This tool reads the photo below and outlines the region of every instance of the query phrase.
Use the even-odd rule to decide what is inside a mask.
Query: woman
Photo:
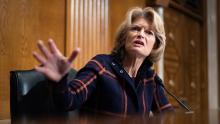
[[[81,108],[95,112],[119,114],[131,114],[140,113],[149,115],[150,111],[155,112],[160,112],[172,109],[171,105],[168,101],[160,84],[162,83],[155,71],[151,69],[152,65],[160,59],[165,47],[165,34],[163,22],[157,13],[152,8],[148,7],[143,9],[139,8],[133,8],[129,10],[125,19],[119,28],[116,37],[116,43],[111,55],[98,55],[91,59],[77,74],[71,81],[67,81],[68,72],[71,68],[71,64],[79,52],[79,48],[73,51],[73,52],[69,58],[64,57],[57,48],[51,38],[49,41],[49,45],[50,51],[46,49],[42,41],[38,41],[38,46],[42,53],[44,54],[45,58],[35,52],[33,55],[43,65],[35,68],[36,70],[45,74],[48,78],[54,82],[54,88],[55,100],[58,106],[63,107],[63,109],[73,109],[81,107]]]

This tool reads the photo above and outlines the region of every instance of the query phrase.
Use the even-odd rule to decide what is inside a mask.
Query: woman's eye
[[[140,29],[140,27],[132,27],[131,30],[134,31],[139,31]]]
[[[149,35],[153,35],[155,34],[151,31],[147,30],[144,32]]]

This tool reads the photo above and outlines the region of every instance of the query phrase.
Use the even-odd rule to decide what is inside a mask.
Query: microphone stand
[[[195,112],[193,111],[179,99],[173,94],[169,91],[167,89],[164,85],[164,83],[163,85],[161,81],[158,81],[159,83],[166,92],[171,96],[173,97],[171,98],[174,98],[178,103],[178,104],[186,110],[188,111],[184,113],[188,114],[192,114]],[[159,78],[159,80],[160,80],[160,79]]]
[[[188,111],[186,112],[187,114],[194,113],[194,111],[193,111],[179,99],[173,94],[169,91],[163,86],[162,86],[165,91],[171,96],[173,97],[171,98],[173,98],[178,102],[180,106],[184,108],[184,109]]]

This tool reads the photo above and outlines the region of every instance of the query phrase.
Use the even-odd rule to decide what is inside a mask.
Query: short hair
[[[154,30],[156,39],[154,46],[150,54],[147,58],[152,62],[157,62],[161,57],[164,52],[166,42],[166,38],[165,34],[164,25],[162,18],[159,15],[153,8],[149,7],[143,8],[143,9],[139,7],[134,7],[136,8],[132,8],[127,12],[125,20],[122,22],[118,29],[116,33],[115,40],[115,45],[112,51],[112,54],[116,54],[119,55],[121,61],[122,59],[123,61],[125,54],[125,45],[128,29],[129,31],[129,27],[135,20],[136,19],[142,17],[147,21],[151,21],[150,22]]]

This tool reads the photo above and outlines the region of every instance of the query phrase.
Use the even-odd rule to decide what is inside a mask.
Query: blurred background
[[[220,43],[218,43],[220,39],[220,10],[218,6],[220,2],[216,0],[0,0],[0,119],[5,119],[10,118],[10,71],[15,70],[22,70],[31,69],[38,64],[32,56],[32,51],[37,51],[36,42],[40,39],[47,42],[48,38],[53,38],[61,51],[64,55],[68,56],[75,47],[80,47],[81,51],[72,67],[79,70],[90,59],[95,55],[101,53],[110,53],[114,43],[114,36],[117,28],[124,18],[126,12],[129,8],[137,6],[142,7],[151,6],[159,13],[164,20],[167,40],[166,50],[163,59],[154,66],[163,80],[167,88],[181,99],[184,103],[188,105],[197,112],[203,112],[212,109],[219,109],[220,89],[218,76],[220,76],[218,63],[220,56]],[[179,107],[175,100],[169,98],[174,107]]]

